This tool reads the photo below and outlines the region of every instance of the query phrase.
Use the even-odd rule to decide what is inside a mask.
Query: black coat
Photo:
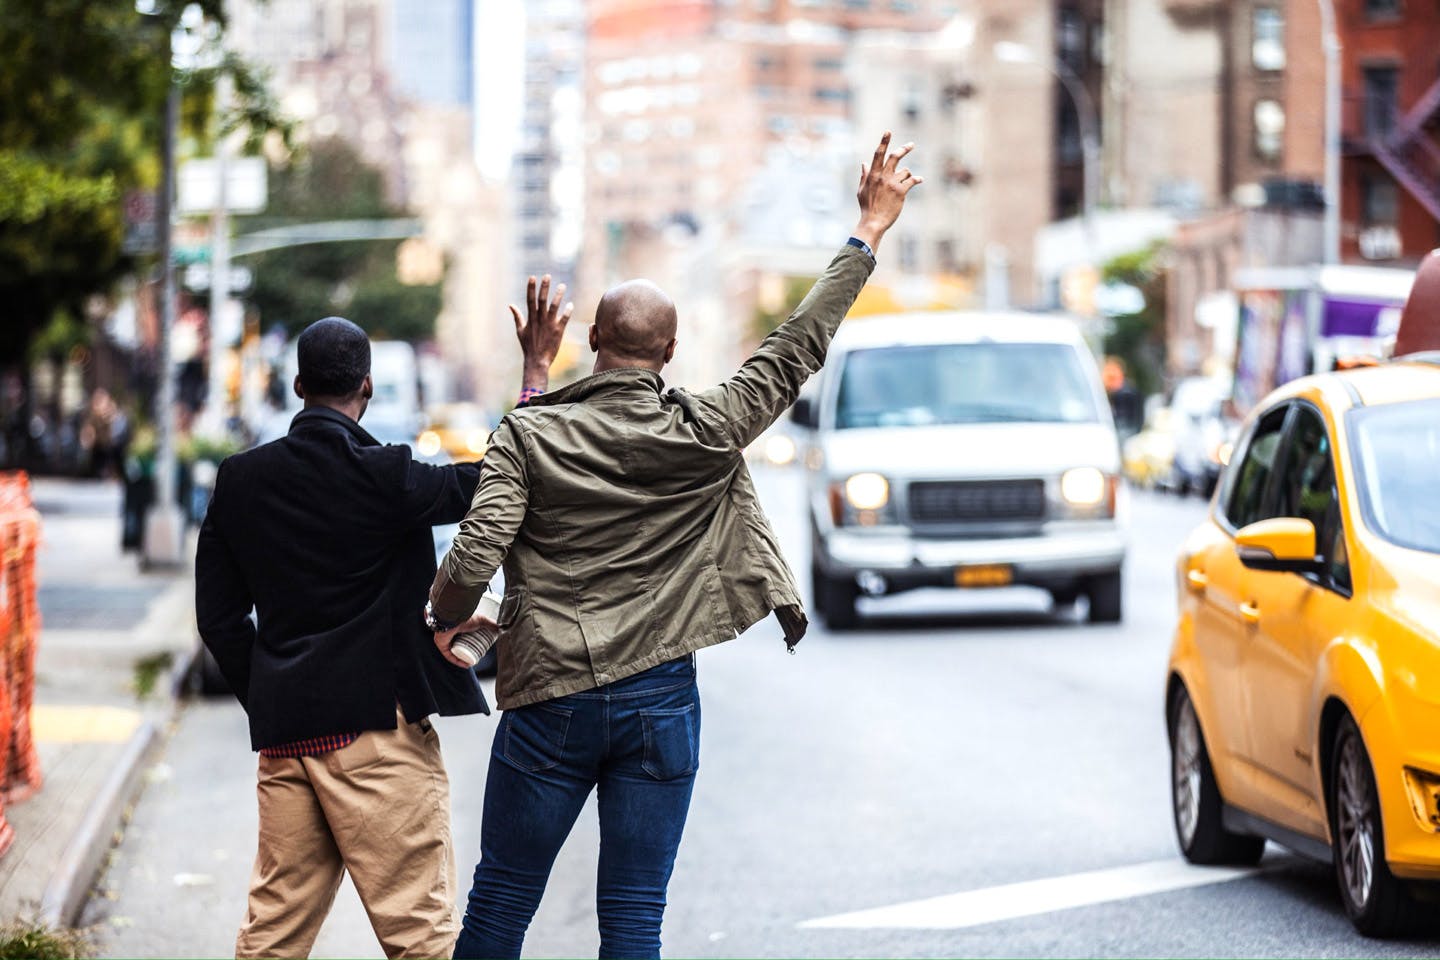
[[[433,713],[449,715],[490,712],[474,674],[444,661],[423,621],[423,607],[436,570],[431,526],[459,522],[467,511],[479,477],[478,463],[438,467],[415,461],[406,445],[381,445],[356,422],[329,408],[310,408],[296,415],[286,437],[225,459],[220,468],[213,497],[200,533],[196,564],[196,607],[199,632],[249,716],[253,750],[319,736],[395,728],[397,701],[411,723]]]

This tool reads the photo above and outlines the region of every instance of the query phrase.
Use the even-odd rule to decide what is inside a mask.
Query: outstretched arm
[[[857,198],[862,213],[850,241],[845,244],[790,318],[766,338],[734,377],[697,397],[725,419],[736,447],[744,447],[765,430],[793,403],[805,381],[822,366],[832,337],[874,268],[874,257],[886,232],[898,218],[908,192],[924,180],[898,164],[913,147],[910,143],[889,154],[890,133],[884,134],[868,168],[862,164]]]

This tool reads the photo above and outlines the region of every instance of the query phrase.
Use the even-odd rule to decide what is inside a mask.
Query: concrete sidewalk
[[[118,483],[36,479],[33,484],[34,501],[42,516],[42,541],[38,561],[38,586],[42,625],[39,643],[33,727],[42,764],[43,785],[32,797],[5,810],[17,836],[12,847],[0,860],[0,920],[37,918],[53,926],[73,924],[121,826],[172,712],[174,679],[194,651],[193,570],[140,573],[137,556],[121,552],[120,489]]]

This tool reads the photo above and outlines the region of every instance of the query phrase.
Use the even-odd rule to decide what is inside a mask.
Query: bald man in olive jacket
[[[698,762],[699,705],[692,652],[731,639],[775,611],[792,649],[808,625],[795,581],[755,493],[742,453],[793,403],[805,381],[821,367],[832,337],[874,268],[874,254],[919,178],[898,164],[911,146],[890,154],[888,133],[859,179],[860,222],[802,303],[728,381],[698,394],[665,388],[659,372],[675,353],[676,311],[668,296],[646,280],[622,284],[603,297],[588,339],[597,356],[592,376],[532,399],[505,418],[491,439],[472,507],[434,582],[426,617],[445,655],[455,627],[470,616],[495,571],[503,564],[507,588],[499,612],[497,699],[505,713],[495,737],[485,802],[482,853],[456,957],[517,957],[555,856],[591,789],[599,789],[602,850],[597,884],[602,956],[657,957],[665,893],[685,819]],[[531,315],[544,307],[531,295]]]

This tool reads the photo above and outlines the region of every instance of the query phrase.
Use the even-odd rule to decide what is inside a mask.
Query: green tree
[[[1144,307],[1137,313],[1115,316],[1103,343],[1106,354],[1120,357],[1125,363],[1129,378],[1142,395],[1158,392],[1163,386],[1163,374],[1166,343],[1166,279],[1163,265],[1164,243],[1158,241],[1141,250],[1115,257],[1103,266],[1101,280],[1107,284],[1125,284],[1140,289],[1144,298]]]
[[[396,276],[397,241],[350,241],[304,245],[267,252],[245,259],[254,271],[254,286],[247,298],[267,329],[278,325],[292,336],[309,323],[328,315],[342,314],[376,336],[413,341],[431,338],[442,298],[440,285],[406,285]],[[267,209],[263,215],[243,219],[239,232],[343,219],[382,219],[405,215],[386,201],[382,176],[342,140],[333,139],[317,142],[285,166],[271,169]]]

